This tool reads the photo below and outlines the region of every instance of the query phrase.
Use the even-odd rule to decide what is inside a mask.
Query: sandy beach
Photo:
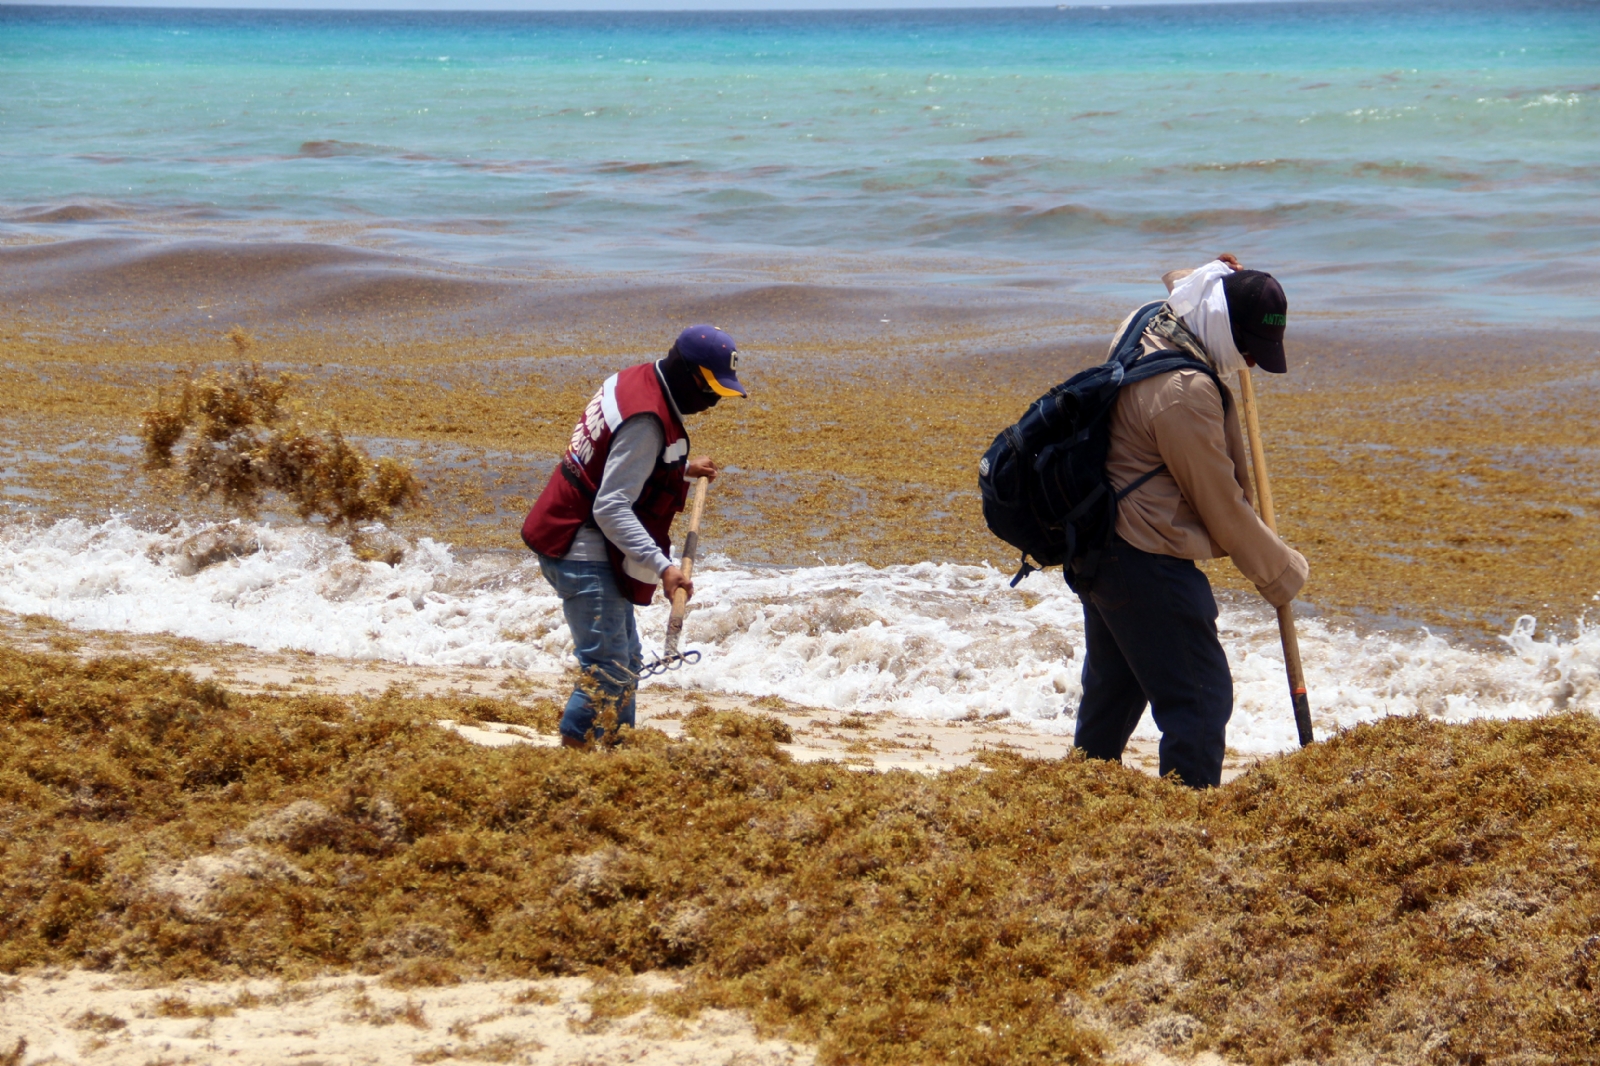
[[[477,1064],[766,1066],[1558,1066],[1595,1061],[1600,1032],[1600,358],[1595,7],[1575,0],[1059,5],[925,10],[379,11],[0,5],[0,326],[0,1066]],[[1293,609],[1316,743],[1299,744],[1276,615],[1226,558],[1204,562],[1233,691],[1221,787],[1197,792],[1158,775],[1160,734],[1147,714],[1118,766],[1073,751],[1088,637],[1082,604],[1054,571],[1014,581],[1016,553],[987,532],[976,484],[978,457],[1038,394],[1102,358],[1115,324],[1181,269],[1227,252],[1279,279],[1288,298],[1288,373],[1254,375],[1280,533],[1311,566]],[[701,321],[733,335],[750,395],[688,420],[693,454],[717,458],[683,642],[699,659],[641,682],[637,728],[580,752],[558,742],[575,657],[561,602],[517,532],[598,384]],[[667,608],[636,612],[647,659],[664,646]]]
[[[464,1061],[516,1062],[533,1064],[638,1063],[647,1066],[748,1063],[763,1066],[810,1066],[812,1051],[780,1040],[762,1040],[740,1016],[712,1010],[688,1022],[639,1011],[616,1017],[592,1008],[589,1001],[607,993],[640,996],[630,988],[601,990],[584,979],[466,984],[446,990],[399,991],[358,979],[330,979],[285,985],[270,982],[186,983],[152,988],[101,974],[69,973],[22,977],[5,987],[6,1020],[0,1024],[0,1055],[22,1046],[18,1061],[116,1064],[232,1062],[263,1066],[289,1061],[340,1064]],[[637,980],[647,994],[655,980]]]
[[[910,284],[872,260],[729,262],[693,279],[472,270],[343,244],[67,241],[0,248],[0,383],[8,397],[0,469],[11,583],[0,638],[16,654],[180,670],[266,721],[405,715],[417,765],[439,760],[489,791],[580,773],[607,795],[613,757],[554,751],[553,722],[569,685],[560,620],[515,538],[520,519],[599,375],[658,353],[664,322],[713,318],[740,337],[752,397],[697,424],[694,448],[725,459],[702,536],[714,553],[689,630],[708,660],[642,692],[637,773],[712,759],[712,781],[766,781],[734,797],[862,790],[862,843],[834,843],[829,870],[876,870],[862,850],[900,847],[873,834],[908,817],[937,856],[965,804],[1006,816],[983,782],[1005,780],[1033,819],[1053,817],[1035,776],[1060,773],[1133,819],[1199,818],[1177,836],[1126,828],[1105,871],[1107,927],[1067,949],[1052,925],[1039,943],[1089,961],[1056,982],[1071,995],[1027,1002],[1057,1061],[1266,1061],[1277,1024],[1250,982],[1206,952],[1240,934],[1226,905],[1200,926],[1151,910],[1155,955],[1128,954],[1115,924],[1155,883],[1120,847],[1193,871],[1195,898],[1226,900],[1234,865],[1258,862],[1261,832],[1189,807],[1155,775],[1155,732],[1136,735],[1119,777],[1102,779],[1068,754],[1081,632],[1060,582],[1005,588],[1010,553],[984,530],[971,475],[975,455],[1032,396],[1099,355],[1117,309],[1068,300],[1045,278]],[[21,1063],[506,1061],[804,1063],[915,1030],[942,1048],[1007,1046],[996,1062],[1027,1058],[991,1004],[1037,993],[994,987],[973,1014],[849,1019],[826,998],[896,984],[838,962],[862,950],[859,913],[896,914],[884,886],[820,903],[755,857],[750,888],[580,900],[512,932],[507,869],[521,863],[558,902],[585,878],[572,854],[605,865],[644,847],[684,885],[705,876],[659,841],[596,822],[562,839],[571,856],[427,859],[436,852],[522,838],[494,822],[403,846],[335,834],[321,851],[260,826],[344,803],[336,776],[273,793],[226,791],[166,829],[168,813],[131,816],[143,835],[112,906],[128,930],[80,928],[86,970],[49,945],[59,889],[31,904],[27,962],[4,984],[0,1052]],[[1275,629],[1226,561],[1206,566],[1218,588],[1241,700],[1218,813],[1281,781],[1334,797],[1387,761],[1386,716],[1403,729],[1593,707],[1600,689],[1585,617],[1597,568],[1593,336],[1460,329],[1430,332],[1324,314],[1298,327],[1289,377],[1259,382],[1282,531],[1313,561],[1301,611],[1321,734],[1367,722],[1325,765],[1290,756]],[[141,413],[190,373],[248,362],[300,376],[310,416],[416,468],[427,504],[368,536],[367,556],[271,507],[247,522],[141,465]],[[1504,897],[1538,863],[1518,857],[1440,920],[1520,938],[1586,914],[1567,873]],[[795,972],[767,949],[672,948],[709,893],[752,923],[730,934],[785,945],[774,914],[828,913],[828,945]],[[1396,1061],[1485,1033],[1488,1021],[1440,1022],[1427,996],[1404,1009],[1408,1036],[1370,1061]],[[74,824],[62,854],[121,854],[98,823],[101,782],[36,803]],[[427,872],[340,925],[327,915],[339,883],[401,862]],[[1180,970],[1215,967],[1240,991],[1214,1008]],[[757,812],[703,844],[702,864],[765,824]],[[37,871],[55,831],[30,823],[17,871]],[[971,913],[997,945],[1011,936],[1003,897]],[[1037,872],[1026,911],[1052,915],[1055,872]],[[1298,853],[1253,878],[1293,878],[1304,861],[1336,880],[1347,875]],[[1209,834],[1231,834],[1239,850],[1218,866],[1199,860]],[[300,912],[347,946],[331,953],[306,942]],[[278,959],[245,961],[237,944],[276,937]],[[1343,839],[1336,803],[1305,839]],[[1565,949],[1524,955],[1531,974],[1561,967]],[[783,853],[811,831],[789,827],[761,845]],[[647,797],[630,797],[630,819],[660,817]],[[970,883],[999,887],[1011,878],[980,866]],[[1397,902],[1394,936],[1419,936]],[[1380,981],[1365,960],[1340,981]],[[1371,1050],[1391,1018],[1353,1038]],[[659,640],[659,611],[643,612],[648,640]],[[1382,889],[1406,900],[1417,878]],[[1101,848],[1073,835],[1075,857]]]
[[[79,1062],[103,1066],[143,1066],[154,1059],[175,1064],[227,1061],[245,1066],[268,1066],[290,1060],[354,1066],[395,1062],[490,1061],[546,1066],[606,1063],[661,1066],[812,1066],[816,1049],[778,1039],[763,1039],[739,1013],[708,1010],[688,1020],[658,1014],[648,1006],[619,1014],[604,1006],[609,995],[636,1001],[674,985],[671,978],[657,973],[602,985],[578,977],[535,982],[466,983],[449,989],[393,989],[363,979],[337,978],[287,984],[269,982],[181,983],[154,987],[101,974],[48,972],[12,980],[3,989],[7,1018],[0,1025],[0,1047],[23,1048],[23,1062]],[[1106,1060],[1127,1066],[1225,1066],[1225,1060],[1206,1052],[1177,1059],[1160,1049],[1175,1026],[1170,1022],[1147,1033],[1125,1033]]]

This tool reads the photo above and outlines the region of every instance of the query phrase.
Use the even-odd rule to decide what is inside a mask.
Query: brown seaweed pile
[[[331,526],[347,526],[390,517],[396,509],[419,504],[423,487],[407,465],[386,456],[374,462],[364,450],[348,441],[337,426],[318,431],[310,428],[291,395],[299,379],[287,373],[269,378],[253,363],[227,373],[211,372],[184,380],[172,403],[163,398],[143,414],[139,429],[148,470],[166,470],[174,465],[173,451],[186,434],[194,431],[180,461],[184,484],[199,497],[218,497],[229,507],[253,518],[267,492],[276,491],[289,499],[302,520],[320,516]],[[242,352],[248,348],[248,336],[237,330],[230,336]]]
[[[409,985],[491,976],[676,970],[684,985],[655,1004],[684,1014],[711,1005],[748,1011],[763,1026],[819,1043],[822,1061],[840,1063],[1058,1063],[1099,1061],[1109,1032],[1135,1032],[1178,1053],[1210,1048],[1242,1062],[1568,1063],[1593,1060],[1600,1032],[1600,723],[1587,714],[1457,726],[1395,718],[1263,764],[1222,789],[1201,795],[1114,765],[990,755],[984,766],[930,777],[791,762],[775,744],[783,731],[756,714],[695,711],[680,742],[645,728],[605,751],[474,747],[431,722],[529,716],[508,700],[243,696],[143,661],[0,652],[0,972],[50,964],[129,969],[161,978],[364,971]]]

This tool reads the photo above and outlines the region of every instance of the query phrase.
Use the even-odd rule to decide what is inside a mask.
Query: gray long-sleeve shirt
[[[576,561],[605,561],[607,539],[624,553],[624,568],[634,579],[653,584],[672,561],[663,553],[632,510],[665,445],[665,433],[659,421],[651,415],[638,415],[628,419],[613,436],[593,510],[593,525],[582,526],[564,559]]]

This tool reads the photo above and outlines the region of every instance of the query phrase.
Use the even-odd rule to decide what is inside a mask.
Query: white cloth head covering
[[[1247,364],[1234,345],[1228,307],[1221,280],[1232,272],[1232,268],[1219,260],[1213,260],[1177,280],[1167,302],[1171,310],[1202,343],[1214,361],[1217,373],[1227,375],[1246,368]]]

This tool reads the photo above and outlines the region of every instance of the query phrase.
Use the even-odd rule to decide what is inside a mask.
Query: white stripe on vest
[[[601,392],[602,410],[608,426],[612,433],[618,432],[623,422],[623,418],[617,403],[616,394],[618,375],[613,374],[604,381]]]

